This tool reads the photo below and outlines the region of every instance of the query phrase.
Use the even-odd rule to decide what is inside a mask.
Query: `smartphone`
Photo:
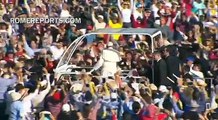
[[[206,110],[209,110],[211,108],[211,104],[210,103],[206,103]]]
[[[86,84],[86,87],[89,87],[89,84]]]
[[[192,82],[188,82],[188,86],[192,86],[194,84]]]
[[[106,81],[106,79],[104,78],[102,78],[102,83],[105,83]]]

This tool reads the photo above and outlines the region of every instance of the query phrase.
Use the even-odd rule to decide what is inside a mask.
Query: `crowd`
[[[218,25],[218,0],[116,0],[45,0],[1,0],[0,9],[0,102],[0,120],[8,120],[102,120],[201,120],[218,119]],[[83,70],[77,75],[63,75],[59,78],[55,78],[54,70],[66,49],[75,39],[82,35],[103,28],[157,28],[162,32],[163,36],[155,39],[155,52],[151,52],[151,37],[144,35],[93,35],[87,36],[77,49],[71,59],[70,64],[82,67],[95,67],[90,72]],[[21,18],[32,17],[47,18],[70,17],[81,18],[81,23],[61,24],[57,23],[53,24],[40,23],[34,24],[21,24],[11,23],[10,19],[16,17]],[[100,72],[100,69],[106,60],[101,58],[103,53],[114,63],[103,68],[114,73],[105,77],[104,72]],[[111,48],[116,54],[111,55],[102,51]],[[118,67],[116,71],[109,68],[116,64]],[[127,76],[124,76],[124,71],[128,71]]]

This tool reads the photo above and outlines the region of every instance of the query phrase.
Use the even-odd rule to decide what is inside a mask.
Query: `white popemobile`
[[[101,74],[102,77],[105,77],[113,75],[118,69],[116,64],[121,60],[121,59],[118,53],[115,49],[112,48],[113,44],[114,43],[109,42],[107,46],[108,46],[108,48],[103,50],[103,52],[100,59],[95,66],[91,67],[84,67],[73,65],[72,65],[70,61],[75,52],[79,47],[83,41],[87,36],[94,35],[111,35],[115,34],[128,35],[145,35],[150,37],[151,39],[151,49],[153,53],[154,51],[154,42],[157,38],[158,39],[162,38],[162,33],[159,29],[151,28],[125,28],[117,29],[108,28],[104,29],[99,29],[93,32],[88,33],[83,35],[79,37],[71,43],[71,44],[67,49],[61,58],[56,68],[55,70],[54,68],[55,75],[55,77],[58,81],[62,75],[66,75],[75,74],[73,75],[79,74],[79,73],[82,69],[86,69],[86,72],[89,73],[102,67]],[[108,54],[113,54],[114,57],[108,57]],[[109,65],[110,67],[108,68],[113,68],[112,70],[108,69],[107,69]]]

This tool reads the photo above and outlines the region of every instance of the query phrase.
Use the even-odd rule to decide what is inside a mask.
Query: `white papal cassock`
[[[114,74],[118,71],[119,67],[118,67],[117,63],[121,61],[121,59],[120,55],[118,51],[113,49],[114,48],[107,48],[109,49],[105,49],[102,51],[102,55],[100,57],[99,61],[95,64],[94,69],[94,70],[98,70],[101,66],[102,67],[102,71],[101,72],[103,77],[114,76]]]

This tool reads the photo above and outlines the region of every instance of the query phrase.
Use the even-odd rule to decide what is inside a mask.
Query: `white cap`
[[[76,83],[72,85],[72,88],[73,92],[82,91],[83,85],[79,83]]]
[[[12,92],[10,95],[12,99],[12,101],[16,101],[20,99],[22,96],[20,93],[16,92]]]
[[[210,27],[216,25],[212,22],[205,22],[204,25],[204,27]]]
[[[62,107],[62,111],[65,112],[69,112],[70,110],[70,105],[68,104],[64,104]]]
[[[141,99],[137,97],[135,97],[134,95],[133,100],[140,103],[141,101]]]
[[[62,10],[60,16],[62,18],[64,18],[71,17],[71,16],[68,10]]]
[[[143,56],[140,57],[141,60],[145,60],[145,57]]]
[[[40,82],[41,87],[42,86],[45,86],[47,84],[47,80],[44,80]]]
[[[104,19],[105,18],[101,15],[98,15],[98,18]]]
[[[73,23],[69,25],[71,25],[71,27],[76,27],[76,24]]]
[[[107,46],[110,47],[114,46],[113,45],[112,41],[111,43],[110,41]]]
[[[154,104],[156,104],[160,102],[161,100],[159,98],[155,98],[154,100]]]
[[[161,85],[159,88],[159,91],[164,93],[168,92],[168,90],[166,86],[165,85]]]
[[[196,81],[199,86],[207,86],[207,85],[204,80],[200,79],[197,79]]]
[[[44,114],[52,114],[48,111],[42,111],[41,113],[40,111],[40,116],[42,116]]]
[[[167,7],[171,8],[172,6],[172,4],[168,2],[164,5]]]
[[[100,7],[96,6],[95,5],[94,9],[98,9]]]

